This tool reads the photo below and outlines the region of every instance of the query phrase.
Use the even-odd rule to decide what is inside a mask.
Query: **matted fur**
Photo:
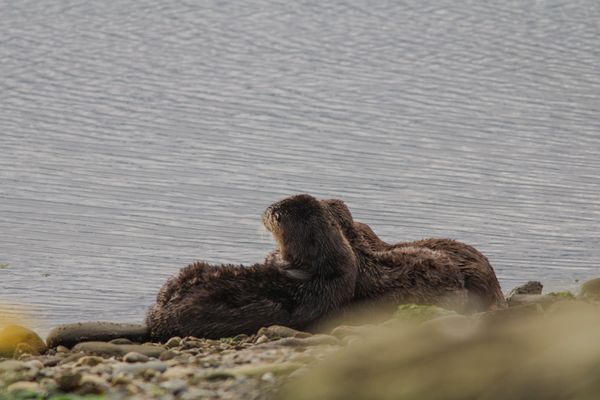
[[[322,203],[308,195],[299,195],[285,199],[270,206],[263,216],[263,223],[272,232],[281,255],[276,262],[267,262],[250,266],[234,265],[215,266],[202,262],[192,264],[167,281],[158,294],[156,303],[149,310],[146,321],[153,339],[163,341],[173,336],[192,336],[210,338],[229,337],[244,333],[252,334],[262,327],[277,324],[299,329],[305,329],[325,318],[334,314],[353,299],[357,267],[355,256],[339,225]]]
[[[337,199],[323,200],[337,220],[354,249],[360,249],[364,252],[365,248],[376,253],[418,248],[428,249],[444,256],[452,262],[452,271],[457,266],[464,280],[464,285],[467,290],[468,300],[464,311],[470,312],[506,307],[506,303],[494,270],[486,257],[470,245],[450,239],[431,238],[408,242],[401,242],[392,245],[382,241],[368,225],[354,220],[348,208],[343,201]],[[366,270],[360,267],[363,263],[359,263],[359,276],[357,278],[357,291],[356,296],[366,295],[375,288],[378,288],[381,277],[378,270]],[[440,263],[434,263],[437,267],[448,260],[440,258]]]
[[[357,260],[357,273],[354,298],[349,308],[366,305],[395,305],[404,303],[431,304],[462,311],[465,305],[466,295],[463,276],[457,266],[447,254],[424,247],[415,246],[379,251],[375,248],[377,243],[372,241],[370,236],[360,234],[360,230],[355,230],[351,213],[342,201],[335,200],[324,200],[320,202],[339,225],[350,244]],[[267,256],[266,262],[276,266],[281,256],[278,249]]]

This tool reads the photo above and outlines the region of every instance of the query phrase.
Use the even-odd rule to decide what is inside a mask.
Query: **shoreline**
[[[105,323],[88,323],[67,325],[52,338],[52,332],[47,339],[49,347],[33,331],[18,331],[23,340],[15,346],[12,357],[5,351],[0,361],[0,400],[17,399],[48,399],[75,400],[87,396],[96,399],[245,399],[281,398],[280,389],[294,383],[329,361],[379,337],[381,332],[393,330],[399,332],[411,326],[426,326],[430,329],[441,326],[492,326],[525,317],[529,320],[545,315],[552,315],[554,309],[583,305],[596,308],[600,286],[600,278],[585,282],[578,296],[570,292],[554,292],[541,294],[541,284],[530,283],[514,289],[508,297],[509,308],[466,316],[431,306],[400,305],[394,315],[389,315],[382,323],[331,327],[323,333],[308,333],[281,326],[262,327],[256,334],[216,340],[187,337],[175,337],[162,344],[143,342],[138,325],[129,325],[121,331],[115,331]],[[112,336],[121,336],[105,341],[97,341]]]

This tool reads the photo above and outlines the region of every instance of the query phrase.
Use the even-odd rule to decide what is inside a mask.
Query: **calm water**
[[[0,303],[10,309],[24,304],[42,331],[58,323],[95,319],[140,321],[164,279],[192,261],[256,263],[273,247],[272,239],[260,229],[260,213],[273,201],[298,192],[345,199],[358,219],[368,223],[386,240],[397,241],[445,235],[474,244],[490,257],[505,290],[530,279],[541,279],[548,289],[575,287],[575,281],[600,275],[600,4],[597,0],[439,1],[238,1],[0,1],[0,263],[9,264],[0,270]]]

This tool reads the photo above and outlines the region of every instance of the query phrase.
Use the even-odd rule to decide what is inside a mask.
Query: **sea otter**
[[[263,224],[274,236],[280,256],[276,262],[268,262],[247,267],[240,265],[213,266],[203,262],[197,262],[185,268],[165,283],[158,294],[156,303],[149,310],[146,320],[152,339],[162,341],[174,336],[192,336],[208,338],[229,337],[244,333],[252,334],[262,327],[276,324],[304,330],[319,321],[336,313],[353,299],[357,269],[356,259],[350,244],[343,234],[339,225],[325,205],[309,195],[297,195],[275,203],[266,209],[263,215]]]
[[[463,277],[458,267],[445,253],[423,247],[408,247],[379,251],[370,244],[368,237],[364,238],[352,228],[352,216],[343,202],[338,203],[331,200],[324,200],[320,202],[341,228],[351,245],[357,259],[358,270],[353,301],[347,308],[353,308],[367,304],[381,307],[387,305],[392,306],[403,303],[432,304],[460,311],[465,307],[466,294]],[[265,262],[276,265],[283,256],[278,249],[268,255]]]
[[[452,261],[459,269],[464,279],[464,284],[467,291],[468,298],[464,311],[469,312],[483,311],[491,309],[503,308],[507,305],[494,271],[487,258],[472,246],[450,239],[429,238],[410,242],[402,242],[391,245],[381,240],[368,225],[354,220],[350,211],[343,201],[336,199],[322,200],[339,223],[344,233],[361,258],[366,249],[375,252],[397,251],[403,249],[412,251],[416,248],[428,249],[444,255]],[[378,287],[377,283],[380,278],[378,271],[370,271],[362,269],[357,278],[357,290],[356,297],[371,291],[373,286]]]

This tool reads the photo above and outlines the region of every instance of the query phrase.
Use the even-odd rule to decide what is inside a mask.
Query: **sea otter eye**
[[[274,212],[273,214],[273,218],[278,222],[280,222],[281,218],[281,216],[279,212]]]

